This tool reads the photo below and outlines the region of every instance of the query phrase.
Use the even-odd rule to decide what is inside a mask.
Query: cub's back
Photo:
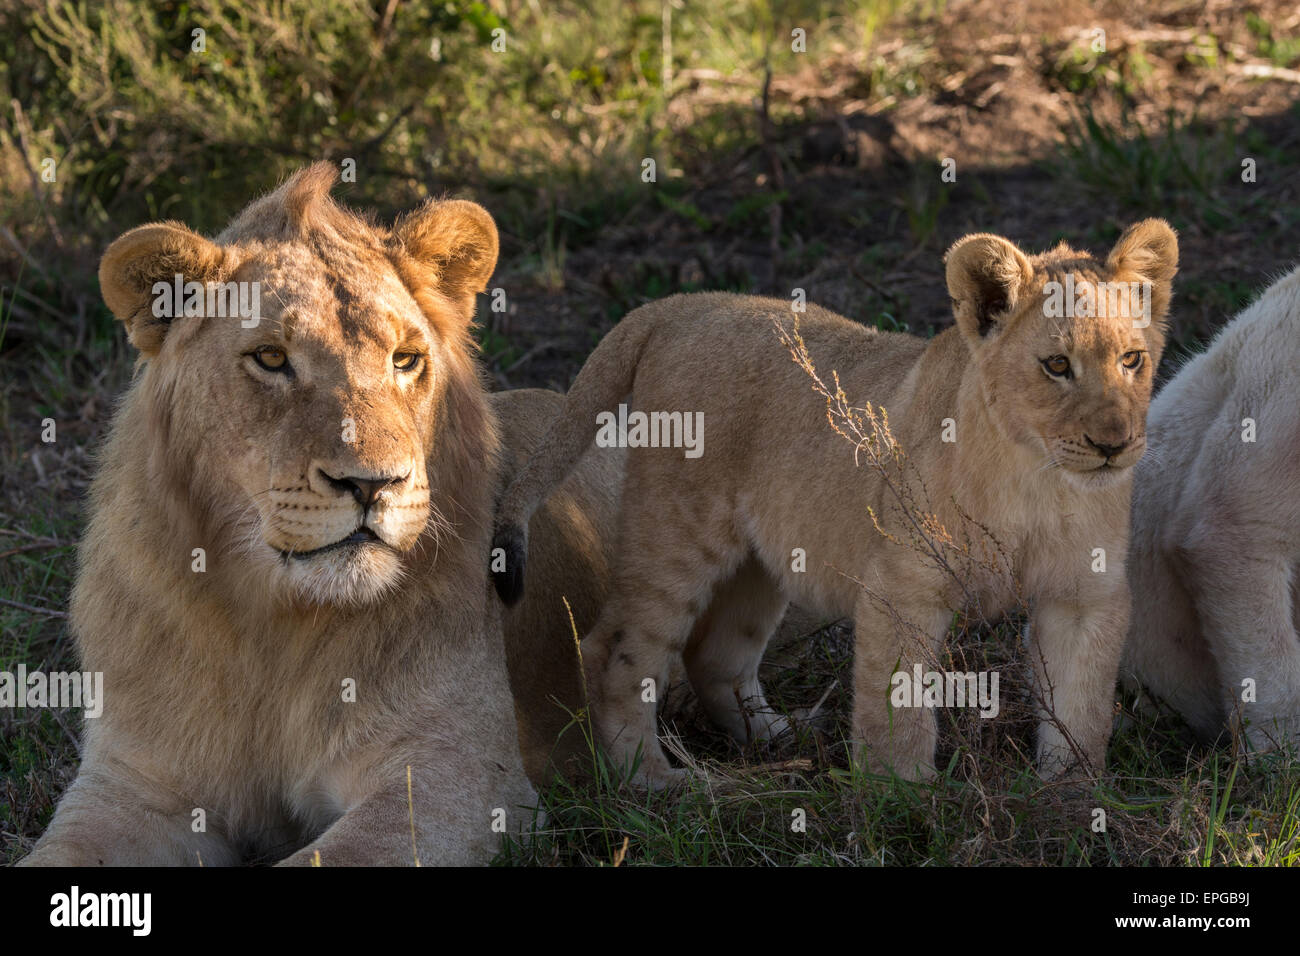
[[[1204,352],[1190,359],[1153,399],[1148,417],[1149,454],[1138,465],[1133,502],[1135,543],[1159,540],[1167,547],[1184,545],[1208,512],[1227,510],[1285,528],[1300,527],[1295,491],[1300,484],[1300,413],[1294,397],[1300,385],[1295,359],[1300,341],[1295,318],[1300,312],[1300,270],[1296,270],[1272,286],[1222,329]],[[1257,431],[1252,441],[1247,438],[1251,427]]]
[[[825,401],[813,392],[813,379],[798,365],[779,335],[776,326],[793,331],[795,320],[819,377],[829,389],[834,389],[834,370],[852,403],[869,401],[889,406],[926,347],[926,341],[906,334],[880,332],[810,303],[804,313],[795,313],[787,300],[727,293],[699,293],[675,296],[640,307],[622,321],[653,324],[636,369],[634,392],[637,406],[644,410],[703,412],[713,442],[763,433],[769,438],[816,423],[826,432]]]
[[[632,410],[698,413],[702,429],[701,456],[691,461],[678,449],[639,449],[628,454],[628,467],[635,483],[624,493],[627,501],[707,516],[731,509],[741,533],[754,535],[761,562],[801,601],[843,614],[851,611],[855,585],[826,567],[851,567],[860,558],[858,543],[872,539],[868,505],[879,505],[880,488],[869,469],[857,467],[852,446],[827,423],[827,402],[778,336],[776,323],[789,330],[795,318],[819,379],[833,392],[836,372],[849,403],[858,408],[868,402],[886,407],[892,422],[905,413],[915,390],[910,382],[929,343],[909,335],[880,332],[813,305],[797,317],[785,300],[717,294],[674,297],[637,311],[623,320],[655,323],[636,364]],[[787,575],[790,542],[816,543],[820,562],[806,574]]]

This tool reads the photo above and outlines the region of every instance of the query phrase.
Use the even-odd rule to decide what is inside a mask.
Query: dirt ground
[[[1102,252],[1128,222],[1147,216],[1168,217],[1179,232],[1182,263],[1173,318],[1176,341],[1187,348],[1206,337],[1296,257],[1300,242],[1293,171],[1300,130],[1294,109],[1300,74],[1259,62],[1250,11],[1288,34],[1300,24],[1300,11],[1288,3],[1156,3],[1137,16],[1131,4],[979,1],[953,4],[938,19],[892,23],[873,49],[813,63],[796,75],[772,79],[767,123],[754,103],[762,89],[728,90],[734,121],[767,136],[739,155],[704,156],[682,175],[687,187],[674,207],[606,224],[594,242],[568,251],[559,288],[530,280],[512,260],[520,241],[507,235],[497,279],[513,301],[511,314],[484,318],[512,344],[509,360],[495,365],[499,385],[566,387],[598,335],[638,302],[680,289],[728,287],[787,297],[798,286],[810,299],[864,322],[896,322],[922,335],[951,321],[940,258],[948,245],[967,232],[992,230],[1036,251],[1060,240]],[[684,137],[700,110],[722,110],[715,85],[702,85],[673,106]],[[1222,60],[1235,53],[1244,59],[1214,71],[1204,66],[1207,37],[1214,37]],[[1099,29],[1104,30],[1107,53],[1079,61]],[[1257,182],[1241,182],[1241,161],[1257,156]],[[906,81],[930,91],[913,97],[887,90]],[[956,183],[942,183],[940,162],[955,159]],[[1090,116],[1105,135],[1072,132]],[[756,195],[769,197],[768,205],[753,210]]]

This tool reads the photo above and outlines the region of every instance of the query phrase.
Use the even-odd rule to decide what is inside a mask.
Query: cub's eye
[[[1052,375],[1058,377],[1069,377],[1071,369],[1070,362],[1068,358],[1062,355],[1058,355],[1042,360],[1042,363],[1045,369]]]
[[[269,371],[287,371],[288,363],[287,354],[281,349],[270,347],[263,347],[254,351],[252,355],[256,363],[261,367]]]
[[[416,368],[421,358],[420,354],[413,352],[400,352],[393,355],[393,365],[396,370],[401,371],[410,371]]]
[[[1124,368],[1131,370],[1137,370],[1143,363],[1143,353],[1140,351],[1131,351],[1124,354],[1121,360]]]

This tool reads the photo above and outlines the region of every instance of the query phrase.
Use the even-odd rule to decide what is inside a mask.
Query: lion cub
[[[879,473],[855,465],[854,448],[827,425],[827,405],[773,328],[793,324],[790,302],[720,293],[673,296],[629,313],[591,354],[539,450],[516,477],[499,506],[494,547],[504,549],[507,569],[495,581],[507,604],[520,597],[529,516],[610,420],[676,412],[705,426],[692,448],[644,447],[629,439],[613,591],[581,649],[598,733],[612,758],[632,763],[641,750],[638,781],[656,786],[676,778],[657,740],[654,695],[677,655],[710,716],[741,740],[777,733],[784,727],[765,701],[756,673],[766,644],[789,601],[830,617],[853,617],[855,632],[853,747],[869,766],[915,780],[932,774],[938,730],[935,713],[891,700],[892,675],[929,669],[958,607],[1001,616],[1023,595],[1031,607],[1029,641],[1041,711],[1037,759],[1044,775],[1102,765],[1111,725],[1115,681],[1130,610],[1125,574],[1132,468],[1145,449],[1145,419],[1177,262],[1177,237],[1161,219],[1131,225],[1104,260],[1061,246],[1030,258],[1005,238],[980,233],[960,239],[944,257],[956,324],[931,340],[874,330],[812,305],[798,319],[809,356],[827,382],[834,369],[849,401],[882,407],[932,511],[947,530],[984,528],[1009,562],[1006,574],[987,574],[973,563],[959,576],[881,534],[902,534],[893,491]]]
[[[1201,738],[1211,740],[1231,727],[1240,746],[1262,750],[1300,741],[1300,450],[1300,268],[1276,281],[1222,330],[1204,352],[1189,360],[1155,397],[1150,414],[1152,458],[1135,471],[1129,581],[1148,609],[1134,620],[1124,658],[1125,681],[1144,686],[1180,713]]]

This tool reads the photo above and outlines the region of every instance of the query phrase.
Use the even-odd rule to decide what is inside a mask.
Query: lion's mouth
[[[1145,451],[1145,444],[1140,443],[1117,455],[1113,455],[1107,458],[1093,469],[1097,472],[1103,474],[1128,471],[1142,458]]]
[[[305,551],[289,551],[279,550],[284,559],[305,560],[330,552],[345,548],[357,548],[369,545],[377,545],[386,548],[390,546],[378,534],[368,527],[362,525],[344,538],[319,548]]]
[[[1131,465],[1125,464],[1119,464],[1109,461],[1095,467],[1074,471],[1076,479],[1089,486],[1108,486],[1113,482],[1122,480],[1126,474],[1131,473]]]

